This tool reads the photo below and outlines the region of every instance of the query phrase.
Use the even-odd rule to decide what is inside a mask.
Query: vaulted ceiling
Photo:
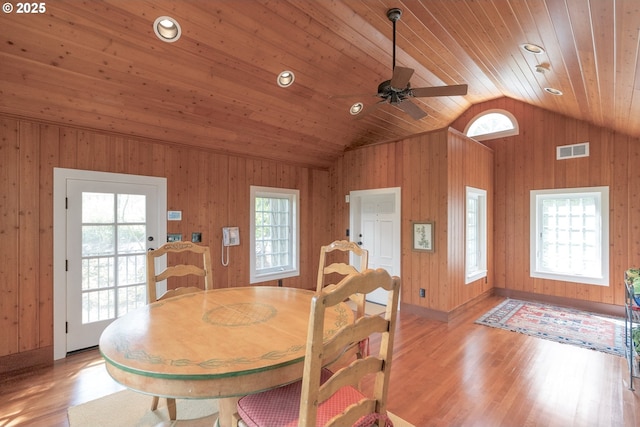
[[[0,113],[102,130],[322,168],[326,168],[348,147],[387,141],[447,126],[471,105],[499,97],[508,97],[631,135],[640,135],[640,2],[636,0],[194,0],[114,0],[106,1],[47,0],[43,13],[18,13],[19,3],[9,1],[14,10],[0,14]],[[412,87],[468,84],[468,95],[410,99],[429,115],[417,121],[395,106],[384,104],[370,113],[368,109],[381,99],[375,96],[379,83],[392,77],[393,32],[386,10],[398,7],[404,12],[397,24],[396,65],[416,70],[410,81]],[[160,41],[151,27],[158,16],[173,16],[181,25],[182,35],[174,44]],[[283,69],[295,72],[295,83],[286,89],[278,86],[275,79]],[[545,54],[535,55],[520,49],[523,42],[544,46]],[[348,108],[357,101],[365,103],[365,116],[351,116]],[[549,86],[565,93],[558,97],[544,91]],[[535,71],[540,64],[546,72]]]

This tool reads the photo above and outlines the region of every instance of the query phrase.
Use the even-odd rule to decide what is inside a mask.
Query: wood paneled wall
[[[489,196],[493,191],[493,154],[491,150],[453,130],[445,129],[394,142],[370,146],[347,152],[331,170],[331,181],[334,213],[333,235],[344,236],[344,230],[349,227],[349,207],[344,198],[350,191],[401,186],[402,208],[402,244],[401,273],[403,282],[402,303],[444,314],[445,318],[448,313],[490,289],[492,280],[481,280],[468,285],[464,285],[464,262],[465,186],[469,185],[487,190]],[[435,225],[434,253],[412,251],[412,221],[433,221]],[[426,289],[426,298],[419,298],[419,288]]]
[[[214,287],[225,287],[248,283],[249,185],[297,188],[301,190],[301,277],[283,281],[285,286],[314,288],[319,245],[342,237],[349,226],[349,207],[344,198],[350,191],[398,186],[402,188],[402,302],[408,306],[449,313],[494,287],[515,291],[617,305],[623,305],[622,271],[640,264],[640,140],[505,98],[472,107],[451,126],[462,131],[470,119],[483,110],[500,107],[514,114],[520,123],[520,135],[478,144],[450,128],[394,142],[369,146],[346,152],[329,171],[306,168],[249,158],[229,156],[194,148],[0,116],[0,237],[0,260],[0,373],[7,355],[17,356],[36,351],[50,358],[52,342],[53,282],[52,248],[53,167],[58,167],[168,177],[168,209],[183,211],[183,222],[168,222],[168,232],[190,236],[193,231],[203,232],[203,242],[211,247],[214,264]],[[609,185],[611,198],[610,253],[611,286],[603,287],[529,278],[529,190],[534,189],[590,186]],[[464,186],[487,188],[490,208],[490,254],[488,279],[464,285]],[[435,221],[435,253],[414,252],[411,248],[411,221]],[[231,264],[225,269],[218,264],[222,226],[240,226],[241,246],[231,248]],[[555,146],[590,141],[590,158],[555,161]],[[426,298],[419,298],[418,288],[426,288]]]
[[[300,277],[283,280],[283,286],[315,289],[319,247],[327,242],[329,231],[329,172],[267,161],[223,155],[208,151],[116,135],[38,123],[0,115],[0,235],[2,242],[0,249],[0,367],[3,356],[39,350],[51,359],[53,308],[53,167],[168,177],[168,210],[182,210],[183,220],[179,222],[168,222],[168,233],[181,233],[186,241],[194,231],[202,232],[203,244],[210,245],[214,267],[214,288],[245,285],[249,284],[249,185],[257,185],[300,189],[301,235]],[[240,226],[241,245],[230,249],[229,267],[220,266],[221,230],[222,226]],[[263,285],[278,285],[274,281]]]
[[[495,151],[495,228],[494,232],[495,254],[495,287],[507,290],[609,304],[622,305],[624,301],[623,273],[628,267],[640,266],[640,139],[537,108],[508,98],[503,98],[474,106],[453,123],[452,127],[462,131],[470,120],[480,112],[490,109],[503,109],[513,114],[519,122],[519,135],[484,142]],[[610,194],[610,286],[606,287],[532,278],[529,274],[529,230],[530,226],[529,199],[530,190],[580,187],[609,186]],[[590,157],[556,161],[556,146],[590,142]]]
[[[448,167],[447,174],[448,178],[447,193],[448,207],[447,240],[448,246],[447,259],[449,275],[448,279],[449,285],[447,289],[441,291],[447,298],[447,311],[451,311],[487,292],[493,287],[494,275],[493,242],[494,238],[492,234],[494,214],[493,200],[494,184],[494,154],[492,150],[481,144],[470,139],[458,132],[450,129],[448,137]],[[465,267],[466,249],[466,186],[473,187],[487,191],[487,276],[465,285],[466,273]]]

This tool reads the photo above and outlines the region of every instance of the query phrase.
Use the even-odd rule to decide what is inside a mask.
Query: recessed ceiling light
[[[156,19],[153,26],[155,33],[159,39],[165,42],[171,43],[176,41],[180,38],[181,34],[181,28],[177,21],[173,18],[166,16],[161,16]]]
[[[295,79],[295,76],[293,72],[289,71],[283,71],[278,75],[277,82],[280,87],[288,87],[292,85]]]
[[[525,43],[520,46],[522,49],[530,53],[537,54],[541,54],[545,53],[545,52],[544,48],[538,45],[530,43]]]
[[[356,115],[360,113],[363,109],[363,103],[359,102],[357,102],[350,107],[350,111],[349,109],[351,115]]]
[[[564,93],[560,90],[554,88],[546,87],[548,88],[544,88],[544,90],[551,94],[558,96],[564,95],[562,94]]]
[[[540,64],[536,65],[535,70],[537,72],[541,74],[544,74],[550,70],[550,67],[548,63],[542,63],[544,64]]]

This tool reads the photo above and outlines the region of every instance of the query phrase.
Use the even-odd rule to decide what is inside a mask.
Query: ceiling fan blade
[[[414,71],[413,69],[396,66],[393,71],[393,75],[390,82],[390,86],[396,89],[402,90],[406,88],[412,75],[413,75]]]
[[[409,115],[416,120],[419,120],[427,116],[427,113],[425,112],[416,105],[410,101],[406,100],[395,104],[394,105]]]
[[[411,90],[414,97],[426,97],[449,96],[453,96],[466,95],[468,87],[465,83],[460,85],[456,85],[442,86],[433,87],[413,88]]]

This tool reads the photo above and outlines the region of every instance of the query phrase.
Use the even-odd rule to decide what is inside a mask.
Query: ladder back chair
[[[400,286],[400,278],[390,276],[383,268],[348,275],[330,291],[324,290],[314,296],[312,300],[302,381],[256,394],[245,396],[238,401],[237,421],[240,426],[257,427],[281,427],[350,426],[391,425],[386,409]],[[339,329],[330,339],[324,340],[323,327],[326,310],[344,301],[350,295],[357,293],[366,294],[378,288],[389,290],[385,316],[367,316],[357,317],[355,322]],[[347,348],[354,343],[375,335],[379,336],[380,347],[377,354],[358,359],[333,373],[324,368],[323,354],[335,354],[335,350]],[[373,383],[364,393],[358,388],[362,379],[372,375]]]
[[[165,243],[157,249],[148,251],[147,256],[147,299],[148,303],[180,294],[189,293],[185,290],[191,289],[197,291],[213,288],[212,267],[210,251],[208,247],[189,242],[178,241]],[[157,298],[157,283],[172,277],[182,277],[191,275],[203,278],[204,287],[200,288],[193,286],[188,287],[185,289],[177,288],[172,290],[168,288],[168,292]],[[168,265],[163,271],[158,273],[155,266],[155,260],[160,257],[170,253],[181,254],[202,254],[202,261],[199,265],[189,264]]]
[[[213,289],[212,266],[209,247],[193,244],[195,243],[178,241],[179,242],[169,242],[164,244],[158,248],[147,252],[147,302],[150,303],[181,295]],[[157,294],[157,283],[172,277],[182,277],[190,275],[198,277],[202,277],[203,287],[192,286],[180,287],[173,289],[168,289],[165,293],[158,297]],[[201,261],[198,265],[192,264],[183,264],[169,265],[161,272],[156,272],[156,259],[166,254],[169,259],[169,254],[187,254],[189,258],[193,258],[198,254],[202,256]],[[170,420],[176,420],[176,403],[174,398],[167,398],[167,404]],[[154,396],[152,400],[151,410],[153,411],[157,409],[159,401],[159,396]]]
[[[327,245],[321,247],[316,291],[320,292],[323,288],[329,290],[333,289],[336,285],[332,283],[326,284],[327,280],[327,276],[334,278],[336,274],[340,275],[339,280],[352,273],[364,272],[368,267],[368,251],[360,247],[357,243],[344,240],[337,240]],[[359,269],[347,262],[334,262],[327,265],[328,257],[333,251],[336,254],[342,253],[342,256],[353,254],[359,257],[360,263]],[[361,317],[365,315],[366,299],[364,294],[353,294],[348,299],[355,305],[356,317]],[[366,340],[353,346],[353,350],[358,357],[364,357],[368,352],[368,340]]]
[[[334,273],[343,276],[347,276],[348,274],[362,272],[368,269],[368,251],[360,247],[357,243],[344,240],[336,240],[330,244],[321,247],[316,291],[319,292],[325,287],[332,288],[335,284],[329,284],[325,285],[326,280],[326,276]],[[327,254],[334,252],[337,251],[344,253],[354,254],[360,258],[360,266],[358,268],[348,263],[336,262],[326,265],[327,261]],[[364,295],[355,295],[350,298],[355,304],[357,316],[363,316],[365,308],[365,299]]]

